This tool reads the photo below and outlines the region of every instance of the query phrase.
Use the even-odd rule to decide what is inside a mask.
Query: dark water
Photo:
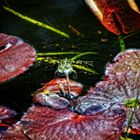
[[[102,79],[104,72],[105,64],[112,60],[116,54],[120,52],[119,45],[117,42],[117,36],[111,33],[105,29],[90,11],[83,1],[79,0],[65,0],[61,1],[55,0],[40,0],[42,1],[33,0],[26,2],[23,0],[13,2],[9,4],[11,8],[25,15],[64,31],[70,35],[70,39],[66,39],[57,34],[32,24],[17,17],[6,11],[1,9],[0,16],[0,32],[4,33],[18,36],[30,44],[35,48],[37,52],[64,52],[68,51],[81,52],[87,52],[89,51],[98,53],[98,55],[89,55],[81,58],[84,60],[88,60],[93,61],[93,68],[99,75],[95,75],[88,73],[75,69],[78,73],[77,77],[79,78],[76,80],[88,86],[94,86],[94,84]],[[42,87],[43,83],[47,82],[54,78],[54,74],[58,64],[53,65],[48,63],[41,63],[39,64],[35,63],[28,71],[16,78],[4,84],[0,85],[0,103],[4,105],[9,106],[18,112],[19,116],[23,114],[32,103],[32,98],[31,94],[37,90],[37,89]],[[139,34],[135,34],[125,40],[126,46],[128,48],[140,48],[140,43]],[[75,28],[85,36],[78,36],[69,28],[69,24],[70,25]],[[70,58],[75,55],[66,55],[64,56],[50,56],[55,59]]]

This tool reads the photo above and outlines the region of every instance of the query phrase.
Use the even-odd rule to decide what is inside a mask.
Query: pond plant
[[[35,49],[28,44],[24,42],[19,38],[15,36],[5,35],[7,34],[0,33],[0,83],[3,83],[13,78],[26,71],[34,62],[36,58],[36,53]]]

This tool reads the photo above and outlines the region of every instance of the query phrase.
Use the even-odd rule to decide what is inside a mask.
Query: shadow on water
[[[105,64],[113,59],[116,54],[120,51],[118,46],[118,44],[113,45],[117,40],[117,36],[116,36],[109,32],[104,28],[90,11],[82,0],[65,0],[61,1],[55,0],[43,0],[39,1],[37,0],[33,0],[26,2],[23,0],[15,0],[9,4],[12,9],[32,18],[42,22],[48,24],[65,32],[70,35],[70,39],[66,39],[52,32],[45,29],[32,24],[9,13],[7,11],[1,10],[0,15],[0,32],[4,33],[18,36],[30,44],[35,48],[37,52],[58,52],[75,51],[85,52],[89,51],[94,52],[98,52],[98,55],[91,56],[91,55],[82,58],[84,59],[93,61],[94,69],[96,71],[100,74],[94,75],[89,73],[85,73],[82,71],[78,71],[78,81],[88,86],[94,86],[95,83],[101,80],[104,73]],[[53,65],[42,63],[38,65],[34,64],[28,71],[16,78],[4,84],[0,85],[0,102],[5,105],[11,106],[13,108],[21,114],[32,104],[32,98],[31,94],[37,90],[37,89],[42,87],[43,83],[47,82],[54,78],[54,75],[57,65]],[[139,48],[140,41],[139,40],[138,34],[131,37],[126,40],[126,48]],[[85,36],[78,36],[71,30],[70,25],[76,29]],[[71,56],[55,56],[56,59],[61,59],[65,57],[71,58]]]

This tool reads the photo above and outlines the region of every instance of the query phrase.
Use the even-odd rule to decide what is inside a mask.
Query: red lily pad
[[[133,88],[137,90],[140,88],[140,50],[134,50],[130,49],[132,50],[128,50],[122,53],[121,53],[114,58],[114,63],[108,64],[106,68],[105,75],[105,79],[113,82],[113,81],[121,85],[126,86]]]
[[[47,107],[37,106],[32,106],[23,117],[21,121],[21,123],[23,130],[24,134],[25,134],[31,139],[38,140],[42,139],[49,140],[78,140],[94,140],[119,140],[119,138],[125,118],[125,114],[122,114],[118,117],[112,119],[111,117],[103,117],[102,114],[98,115],[99,116],[87,115],[80,115],[67,109],[68,108],[61,110],[57,110],[51,109]]]
[[[136,31],[140,29],[140,12],[137,5],[134,1],[124,0],[85,0],[87,4],[90,8],[92,11],[106,28],[110,31],[118,35],[119,34],[125,33],[126,34]]]
[[[64,91],[67,92],[68,92],[67,83],[66,79],[64,78],[56,78],[58,79],[54,79],[49,82],[46,83],[42,88],[37,91],[37,92],[42,93],[48,92],[49,93],[59,93],[60,91],[60,84],[63,85]],[[70,93],[75,96],[76,96],[80,95],[83,89],[83,85],[82,84],[72,80],[69,80],[70,89]]]
[[[107,65],[105,74],[106,74],[104,81],[105,79],[105,81],[98,83],[96,87],[103,93],[103,92],[111,94],[117,96],[114,98],[116,101],[116,102],[124,104],[124,102],[128,100],[129,99],[136,99],[137,96],[138,98],[139,104],[140,104],[140,62],[140,50],[132,49],[131,49],[117,55],[114,59],[114,63],[109,64]],[[140,122],[139,124],[140,116],[140,110],[139,105],[136,110],[135,109],[135,114],[131,125],[132,129],[132,133],[140,134]],[[127,118],[128,120],[132,111],[132,108],[128,107],[127,108]]]
[[[2,83],[15,77],[27,70],[30,65],[32,65],[35,60],[36,56],[36,51],[28,44],[24,42],[19,38],[15,36],[9,36],[5,34],[0,33],[0,83]]]
[[[72,80],[69,80],[70,92],[69,94],[68,91],[67,82],[65,78],[56,78],[58,79],[54,79],[48,82],[40,89],[36,92],[35,93],[33,97],[33,102],[36,103],[43,105],[49,106],[54,108],[55,109],[60,109],[65,108],[71,103],[67,100],[72,99],[73,99],[79,95],[80,95],[83,89],[83,85],[82,84]],[[60,84],[61,85],[63,86],[64,94],[63,92],[61,96]],[[68,99],[65,98],[69,97],[68,98]],[[63,97],[64,96],[66,97]]]

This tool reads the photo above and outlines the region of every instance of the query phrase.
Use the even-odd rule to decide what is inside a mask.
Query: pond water
[[[34,0],[26,2],[22,0],[19,3],[18,0],[9,4],[11,8],[27,16],[47,24],[69,34],[71,38],[67,39],[55,33],[24,20],[6,11],[1,9],[0,16],[0,32],[3,33],[17,36],[21,38],[25,41],[32,45],[38,53],[41,52],[45,53],[46,52],[97,52],[97,55],[88,55],[80,58],[83,60],[88,61],[93,61],[92,68],[99,74],[92,74],[81,70],[75,69],[77,72],[77,81],[82,83],[87,86],[94,86],[98,81],[102,80],[104,73],[106,63],[110,62],[120,51],[118,42],[118,37],[110,32],[102,26],[83,1],[79,0],[65,0],[61,1],[55,0],[42,0],[40,1]],[[1,85],[0,86],[0,103],[4,105],[9,106],[18,112],[20,117],[32,103],[32,95],[37,89],[42,87],[44,83],[48,82],[56,76],[54,74],[57,68],[57,64],[53,65],[48,63],[39,63],[35,62],[33,66],[29,70],[23,74]],[[138,33],[126,39],[125,38],[126,48],[140,48],[140,42],[139,37],[140,33]],[[58,55],[56,56],[50,56],[54,59],[70,58],[75,55]],[[83,35],[77,36],[70,26],[79,31]]]

